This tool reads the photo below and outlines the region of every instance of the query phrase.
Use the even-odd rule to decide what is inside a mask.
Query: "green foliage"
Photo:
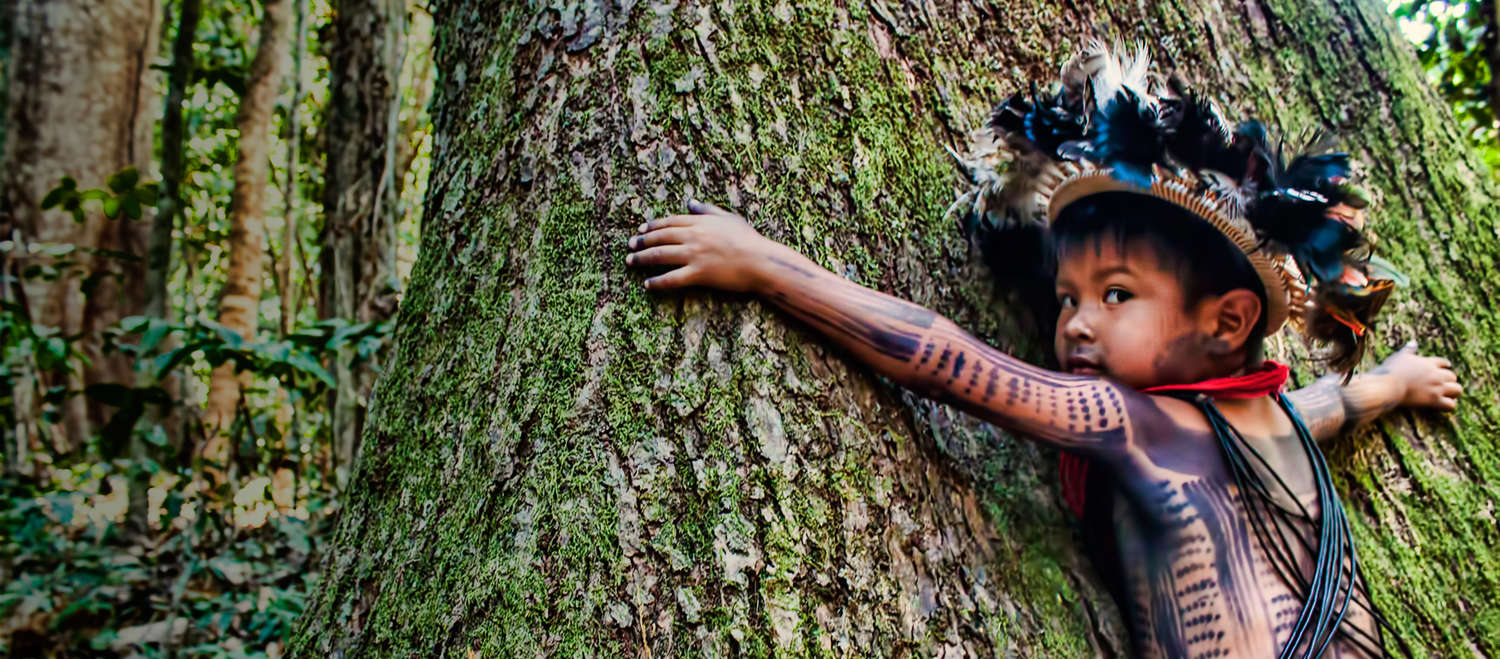
[[[332,8],[326,0],[306,2],[310,29],[297,102],[286,79],[273,116],[265,239],[267,255],[258,319],[248,338],[215,323],[231,241],[229,211],[239,134],[236,117],[249,70],[260,3],[204,3],[193,46],[194,65],[183,105],[184,177],[172,235],[165,318],[130,317],[101,332],[71,333],[36,322],[16,292],[20,283],[76,287],[92,303],[106,280],[139,287],[125,275],[144,255],[20,238],[0,241],[0,258],[27,264],[6,285],[0,307],[0,414],[6,450],[0,481],[0,656],[276,656],[316,572],[319,539],[332,519],[336,468],[327,395],[342,363],[380,371],[393,323],[320,318],[318,304],[324,149],[322,118],[329,94],[326,49]],[[416,229],[430,148],[423,92],[432,74],[424,36],[408,44],[401,84],[401,130],[410,137],[409,167],[393,179],[402,190],[396,273],[403,281],[419,240]],[[127,168],[91,189],[70,177],[60,181],[39,204],[82,221],[101,214],[113,220],[140,220],[165,197],[156,183]],[[231,363],[246,383],[240,408],[227,431],[232,448],[223,481],[210,488],[193,453],[206,439],[193,411],[202,406],[211,370]],[[84,446],[65,448],[54,427],[81,398],[105,415]],[[130,381],[78,384],[79,378],[99,356],[126,356],[135,367]],[[175,22],[169,20],[152,68],[167,72]],[[17,419],[17,401],[32,401],[40,418]],[[33,424],[33,441],[13,441],[20,421]],[[0,34],[8,27],[8,12],[0,12]]]
[[[8,577],[0,598],[0,647],[17,656],[71,652],[137,650],[150,657],[166,654],[169,647],[191,656],[264,656],[278,646],[299,613],[314,575],[309,571],[333,496],[328,465],[320,461],[303,438],[328,436],[321,392],[335,383],[324,363],[375,360],[386,344],[392,323],[351,323],[338,319],[314,323],[279,340],[248,341],[217,323],[199,318],[182,323],[132,316],[104,333],[104,349],[132,355],[145,384],[96,383],[75,391],[62,384],[46,390],[53,422],[62,401],[80,394],[116,410],[81,453],[70,455],[41,482],[0,478],[0,574]],[[226,362],[289,393],[305,425],[280,432],[276,420],[283,407],[253,406],[231,427],[244,477],[219,490],[204,490],[184,451],[168,444],[163,426],[146,412],[186,404],[161,385],[170,376],[187,377]],[[0,305],[0,338],[6,339],[0,384],[7,393],[24,386],[28,371],[13,364],[30,363],[30,372],[75,372],[84,359],[77,351],[83,337],[58,337],[55,330],[32,324],[18,304]],[[143,483],[157,500],[148,513],[144,538],[122,530],[132,521],[121,504],[131,483]],[[145,456],[128,454],[132,442],[148,448]]]
[[[159,197],[158,186],[155,182],[143,182],[137,170],[132,166],[108,177],[106,189],[79,189],[75,179],[64,175],[59,184],[45,195],[40,206],[45,210],[59,207],[72,215],[75,222],[82,223],[85,219],[85,203],[92,201],[99,202],[103,213],[110,219],[119,218],[122,214],[129,219],[138,220],[142,217],[144,208],[156,206]]]
[[[1415,45],[1419,58],[1435,87],[1449,103],[1471,141],[1492,169],[1500,168],[1500,135],[1496,128],[1496,101],[1490,88],[1495,73],[1485,51],[1497,28],[1489,3],[1478,1],[1392,0],[1389,5],[1390,12],[1401,21],[1403,30]]]
[[[330,494],[321,490],[296,506],[311,522],[289,515],[270,516],[262,523],[209,510],[188,479],[156,478],[162,504],[156,508],[158,529],[150,545],[129,545],[120,528],[102,513],[119,491],[128,468],[122,460],[76,466],[59,474],[45,487],[11,479],[0,479],[0,564],[9,578],[0,589],[0,619],[8,633],[0,637],[0,653],[18,656],[139,652],[141,656],[165,656],[171,649],[188,656],[264,657],[276,652],[277,642],[301,612],[326,519],[322,513]],[[269,503],[269,495],[256,500],[248,503]]]

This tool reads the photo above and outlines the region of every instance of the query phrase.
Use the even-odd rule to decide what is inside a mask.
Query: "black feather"
[[[1164,137],[1158,124],[1158,112],[1155,108],[1143,102],[1135,92],[1124,88],[1096,116],[1092,134],[1089,139],[1092,156],[1101,167],[1112,168],[1116,178],[1144,188],[1149,187],[1152,179],[1152,167],[1163,160],[1165,149]]]
[[[1349,156],[1346,152],[1316,155],[1302,155],[1293,160],[1277,178],[1278,187],[1294,188],[1317,191],[1331,198],[1339,192],[1340,184],[1349,178],[1350,172]]]
[[[1345,252],[1360,247],[1364,241],[1357,230],[1338,220],[1326,215],[1330,200],[1316,192],[1285,187],[1260,195],[1250,209],[1247,218],[1262,238],[1274,242],[1295,259],[1302,272],[1320,281],[1336,281],[1343,273]]]
[[[1220,169],[1226,166],[1243,166],[1243,155],[1232,147],[1226,124],[1207,100],[1186,93],[1182,98],[1163,99],[1161,120],[1168,133],[1166,148],[1170,155],[1191,170]]]
[[[990,125],[1009,139],[1022,141],[1030,148],[1052,157],[1057,157],[1059,147],[1065,143],[1083,138],[1086,128],[1080,108],[1069,105],[1062,93],[1042,98],[1033,83],[1028,97],[1024,92],[1017,92],[993,110]]]

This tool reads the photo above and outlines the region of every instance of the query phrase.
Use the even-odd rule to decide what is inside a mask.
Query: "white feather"
[[[1096,40],[1090,44],[1091,57],[1099,58],[1096,70],[1091,78],[1094,108],[1102,107],[1111,101],[1122,91],[1129,90],[1137,96],[1143,105],[1154,106],[1156,102],[1150,81],[1150,51],[1143,42],[1137,42],[1132,52],[1127,52],[1125,46],[1117,44],[1112,51]]]

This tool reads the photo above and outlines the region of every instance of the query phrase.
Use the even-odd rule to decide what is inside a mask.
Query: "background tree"
[[[763,231],[853,279],[933,307],[1009,349],[1033,356],[944,214],[957,182],[942,149],[984,122],[991,102],[1052,70],[1086,37],[1104,33],[1163,45],[1158,57],[1230,107],[1259,115],[1288,134],[1321,126],[1342,133],[1380,195],[1381,252],[1413,274],[1380,338],[1389,347],[1416,336],[1428,351],[1450,356],[1471,393],[1453,418],[1402,413],[1347,441],[1332,455],[1373,592],[1403,637],[1437,657],[1499,652],[1495,508],[1498,322],[1493,307],[1500,250],[1492,183],[1385,12],[1376,2],[1179,0],[1151,3],[729,3],[533,5],[441,2],[433,7],[437,25],[434,176],[424,215],[423,249],[400,314],[396,353],[378,388],[357,470],[319,588],[293,640],[293,653],[533,655],[818,654],[1058,656],[1124,652],[1119,617],[1082,560],[1057,500],[1052,457],[879,381],[761,303],[719,295],[647,296],[623,266],[623,242],[641,220],[673,212],[692,194],[741,210]],[[1272,353],[1296,359],[1295,343],[1277,342]]]
[[[7,300],[23,305],[33,323],[57,330],[57,337],[89,336],[77,346],[84,360],[74,372],[44,372],[38,387],[19,392],[16,407],[23,428],[13,428],[15,441],[33,441],[46,424],[38,417],[43,395],[51,386],[80,391],[85,385],[132,380],[131,362],[120,354],[105,354],[99,336],[106,327],[145,308],[142,280],[150,223],[140,219],[140,205],[133,219],[123,215],[111,220],[97,205],[87,204],[81,223],[63,209],[43,210],[44,196],[68,176],[82,189],[104,189],[108,178],[128,168],[147,173],[153,160],[152,133],[156,112],[155,77],[149,66],[158,48],[159,8],[153,0],[125,0],[107,3],[18,1],[5,5],[10,36],[3,154],[0,158],[0,230],[14,246],[4,254]],[[52,439],[60,451],[78,447],[109,417],[110,409],[81,395],[62,400]],[[76,248],[70,259],[76,266],[54,277],[22,276],[30,266],[50,266],[54,260],[39,248],[43,244]]]
[[[265,0],[262,5],[260,37],[240,102],[236,123],[239,131],[238,154],[234,171],[234,190],[230,205],[229,262],[219,303],[219,324],[248,341],[253,341],[258,324],[266,243],[266,196],[269,185],[269,137],[271,117],[283,77],[292,0]],[[207,462],[221,465],[227,461],[229,445],[225,434],[240,404],[243,376],[237,373],[236,363],[226,362],[216,367],[210,380],[205,420],[211,433],[201,453]]]
[[[319,317],[348,319],[354,323],[379,323],[392,315],[400,286],[396,267],[397,227],[400,216],[399,200],[408,160],[398,158],[400,95],[397,84],[405,51],[405,3],[394,0],[340,0],[334,3],[333,42],[329,55],[331,75],[329,104],[326,109],[327,154],[323,200],[324,220],[321,238]],[[375,377],[370,362],[354,364],[339,359],[333,370],[338,386],[330,388],[328,405],[333,416],[334,450],[342,484],[354,457],[363,423],[365,402]]]

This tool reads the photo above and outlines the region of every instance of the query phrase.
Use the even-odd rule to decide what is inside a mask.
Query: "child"
[[[995,132],[1022,162],[1006,176],[970,170],[982,187],[972,195],[975,232],[991,254],[1034,229],[1031,212],[1043,223],[1043,265],[1054,279],[1056,371],[1038,368],[1001,353],[930,310],[851,283],[757,232],[739,216],[707,204],[689,201],[689,213],[647,222],[629,242],[628,264],[672,268],[645,281],[651,291],[696,286],[757,293],[826,334],[872,368],[899,383],[1087,461],[1064,469],[1065,479],[1091,464],[1086,506],[1111,529],[1121,579],[1117,591],[1140,656],[1378,656],[1384,653],[1379,615],[1364,588],[1342,509],[1317,443],[1403,404],[1452,410],[1461,389],[1446,360],[1419,356],[1410,344],[1370,372],[1345,381],[1334,375],[1290,394],[1279,394],[1287,368],[1260,359],[1261,340],[1295,314],[1310,334],[1345,340],[1343,361],[1358,360],[1358,345],[1389,284],[1370,279],[1372,268],[1357,236],[1363,204],[1345,182],[1346,158],[1323,156],[1310,179],[1304,159],[1285,167],[1253,124],[1232,139],[1208,106],[1187,95],[1168,96],[1146,83],[1144,57],[1114,59],[1097,47],[1065,68],[1063,90],[1051,98],[1013,97],[996,111]],[[1121,148],[1130,130],[1152,131],[1159,149]]]

